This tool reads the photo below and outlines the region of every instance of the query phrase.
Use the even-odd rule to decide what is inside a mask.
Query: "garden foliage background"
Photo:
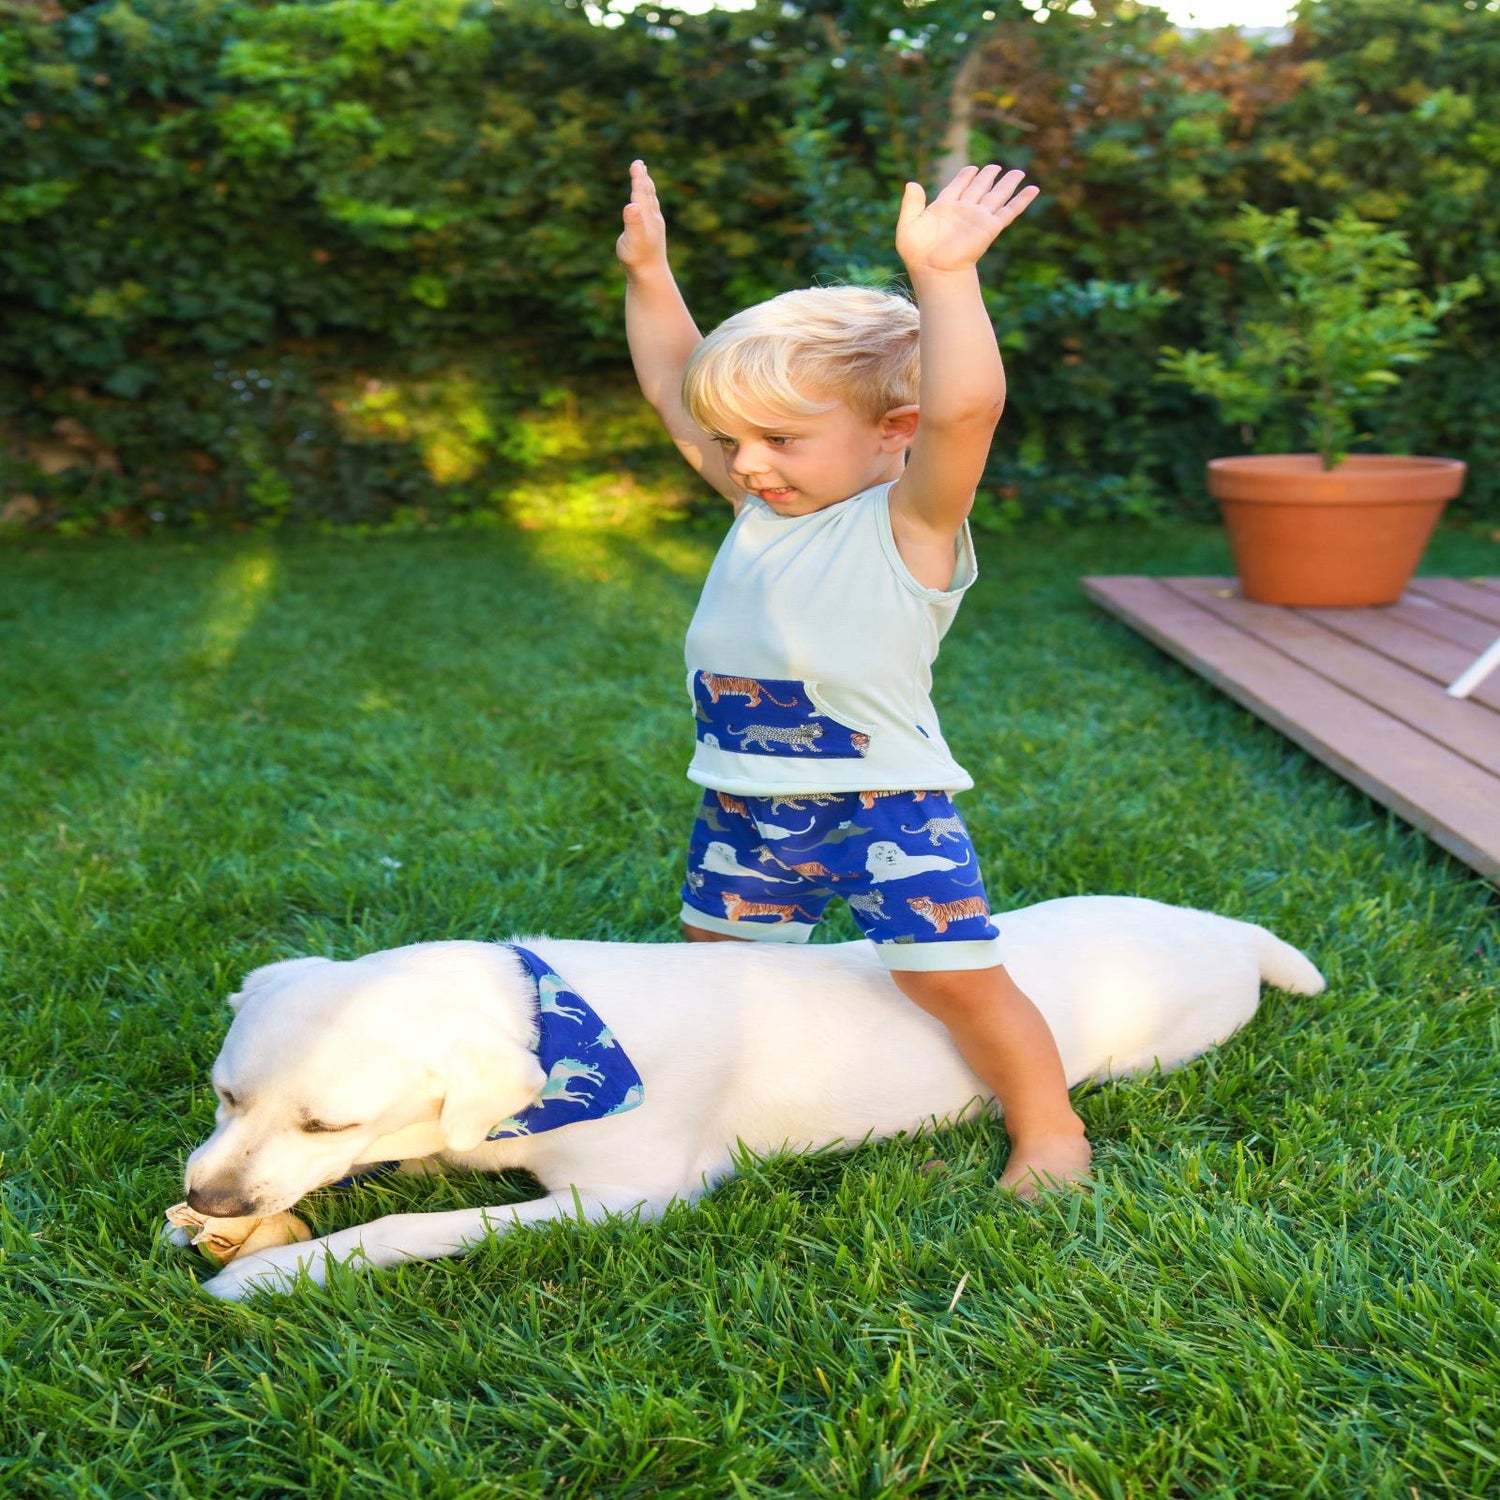
[[[768,0],[752,12],[690,16],[644,3],[630,15],[564,0],[113,0],[107,4],[0,0],[0,520],[70,532],[296,520],[382,529],[465,524],[595,522],[703,502],[653,427],[629,380],[612,248],[630,158],[645,155],[663,187],[682,281],[704,326],[751,300],[815,280],[887,276],[894,206],[907,176],[930,181],[951,132],[968,128],[973,154],[1027,168],[1046,196],[986,262],[987,293],[1011,371],[1013,392],[978,519],[1194,512],[1205,458],[1253,446],[1255,435],[1223,430],[1205,403],[1155,378],[1156,349],[1224,338],[1246,291],[1222,231],[1241,201],[1326,216],[1342,205],[1402,229],[1432,281],[1479,272],[1487,289],[1446,325],[1446,346],[1370,424],[1381,448],[1465,457],[1471,516],[1500,510],[1500,367],[1494,359],[1500,315],[1500,0],[1313,0],[1288,41],[1174,32],[1157,12],[1110,0],[1079,16],[1062,0]]]

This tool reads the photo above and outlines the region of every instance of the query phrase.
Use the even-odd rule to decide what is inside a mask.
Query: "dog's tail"
[[[1299,950],[1264,928],[1253,924],[1247,924],[1251,929],[1262,980],[1276,988],[1300,995],[1311,996],[1323,991],[1326,981],[1316,966]]]

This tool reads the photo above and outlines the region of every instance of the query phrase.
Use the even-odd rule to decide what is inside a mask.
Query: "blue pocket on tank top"
[[[869,734],[834,717],[815,698],[814,685],[795,680],[767,679],[697,671],[691,675],[698,742],[738,754],[827,759],[861,758],[869,754]]]

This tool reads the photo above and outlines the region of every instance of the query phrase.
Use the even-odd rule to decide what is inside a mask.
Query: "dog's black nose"
[[[186,1201],[190,1209],[210,1217],[223,1218],[249,1217],[255,1210],[244,1200],[226,1192],[217,1192],[196,1187],[188,1191]]]

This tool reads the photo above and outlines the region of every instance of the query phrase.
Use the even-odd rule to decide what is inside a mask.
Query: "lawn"
[[[0,557],[0,979],[6,1004],[0,1286],[0,1491],[15,1496],[829,1496],[1481,1496],[1499,1492],[1500,1088],[1494,891],[1455,861],[1081,598],[1082,572],[1220,572],[1228,560],[1215,530],[1173,525],[984,537],[982,572],[939,665],[938,701],[951,742],[980,785],[963,800],[997,906],[1086,892],[1130,892],[1262,921],[1312,954],[1331,982],[1315,1002],[1272,993],[1251,1028],[1184,1071],[1093,1089],[1078,1101],[1097,1146],[1097,1189],[1023,1209],[992,1194],[1005,1139],[993,1124],[819,1157],[760,1162],[702,1206],[656,1223],[525,1231],[469,1256],[233,1307],[200,1296],[201,1261],[155,1242],[187,1152],[212,1119],[206,1073],[228,1019],[221,1002],[245,968],[280,957],[543,930],[575,938],[660,939],[674,935],[679,852],[694,807],[679,643],[714,540],[689,528],[439,537],[11,545]],[[525,1195],[525,1184],[467,1177],[326,1191],[304,1205],[320,1231],[396,1209],[488,1204]],[[1454,529],[1435,541],[1432,572],[1497,571],[1494,545]]]

